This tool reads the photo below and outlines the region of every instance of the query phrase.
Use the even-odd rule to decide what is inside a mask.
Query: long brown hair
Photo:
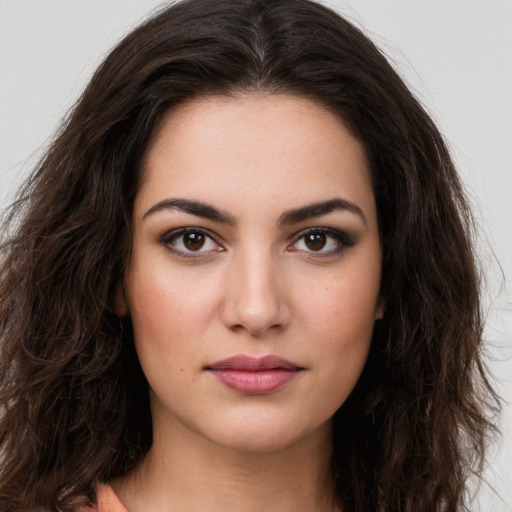
[[[487,434],[492,427],[486,414],[499,406],[483,365],[478,273],[474,259],[471,216],[447,148],[436,126],[373,43],[352,25],[332,11],[308,0],[187,0],[162,10],[126,37],[106,58],[10,210],[5,223],[0,266],[0,408],[0,510],[12,511],[30,507],[54,511],[72,511],[95,500],[95,484],[122,474],[139,462],[151,445],[151,423],[147,385],[134,352],[130,320],[115,317],[113,305],[114,289],[121,278],[131,246],[131,216],[144,156],[162,117],[176,105],[198,95],[259,91],[287,93],[310,98],[336,113],[363,144],[370,164],[383,248],[382,296],[386,306],[384,317],[377,322],[367,365],[353,393],[334,417],[333,467],[339,500],[345,511],[464,511],[467,476],[481,470]]]

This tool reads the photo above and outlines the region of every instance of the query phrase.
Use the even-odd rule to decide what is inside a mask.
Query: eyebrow
[[[360,217],[364,224],[367,225],[366,218],[361,208],[354,203],[348,200],[340,198],[333,198],[333,199],[326,201],[314,203],[299,208],[286,211],[278,218],[278,225],[289,225],[325,215],[335,211],[348,211],[355,214]]]
[[[188,199],[176,198],[174,199],[165,199],[154,205],[144,214],[143,219],[161,210],[176,209],[196,216],[231,225],[236,224],[236,219],[229,213],[201,201]]]
[[[348,211],[359,216],[365,225],[367,224],[364,214],[361,208],[354,203],[345,199],[339,198],[335,198],[327,201],[313,203],[302,207],[285,211],[280,216],[277,222],[277,226],[290,225],[314,218],[329,214],[334,211]],[[178,198],[169,198],[161,201],[154,205],[144,214],[143,219],[161,210],[175,209],[200,217],[214,221],[230,225],[236,225],[236,218],[226,211],[213,206],[204,202],[190,199]]]

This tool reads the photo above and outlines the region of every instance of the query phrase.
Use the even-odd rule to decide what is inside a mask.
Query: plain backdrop
[[[363,29],[392,61],[398,71],[438,122],[449,143],[473,204],[480,231],[479,241],[480,255],[488,276],[485,292],[489,364],[500,392],[507,402],[512,401],[512,270],[512,0],[376,0],[325,0],[324,3],[335,8]],[[118,39],[163,2],[152,0],[0,0],[0,209],[8,205],[16,186],[20,184],[44,149],[62,118],[73,105],[94,69]],[[512,407],[506,402],[501,421],[503,439],[493,445],[487,472],[489,484],[482,486],[473,505],[474,511],[512,512]]]

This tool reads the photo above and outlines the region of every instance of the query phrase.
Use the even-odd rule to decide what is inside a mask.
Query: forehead
[[[183,104],[168,113],[155,134],[146,159],[142,186],[135,203],[155,201],[167,195],[193,197],[211,202],[229,203],[238,198],[248,202],[275,200],[285,208],[286,203],[320,201],[328,196],[343,195],[367,208],[372,208],[373,194],[364,148],[350,132],[340,118],[311,100],[290,95],[252,93],[233,97],[217,96],[201,97]]]

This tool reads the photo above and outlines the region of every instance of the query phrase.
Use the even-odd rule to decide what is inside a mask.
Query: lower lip
[[[298,376],[299,370],[292,370],[278,368],[274,369],[267,369],[258,371],[254,371],[227,369],[212,369],[208,371],[227,387],[242,394],[249,395],[262,395],[270,393],[282,388]]]

